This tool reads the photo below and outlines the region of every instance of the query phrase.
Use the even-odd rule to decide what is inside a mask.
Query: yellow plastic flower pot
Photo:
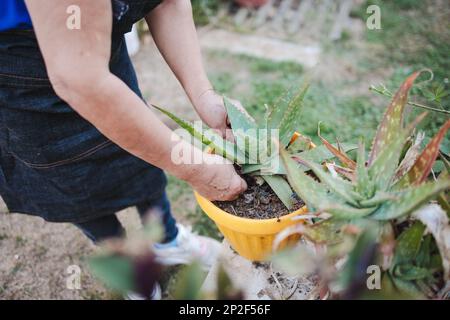
[[[198,203],[202,210],[214,221],[221,232],[235,250],[243,257],[253,261],[262,261],[269,256],[272,252],[273,243],[277,234],[286,228],[297,223],[299,223],[291,219],[298,215],[308,213],[306,205],[290,214],[278,218],[268,219],[251,219],[239,217],[228,213],[194,191],[195,196]],[[282,249],[288,245],[295,244],[301,235],[295,234],[286,238],[278,245],[278,249]],[[290,145],[302,135],[296,131],[288,144]],[[309,148],[316,148],[315,144],[311,142]]]
[[[306,206],[294,212],[279,218],[257,220],[239,217],[228,213],[216,206],[212,202],[195,192],[195,196],[198,203],[202,210],[214,221],[221,232],[231,245],[241,256],[252,261],[262,261],[272,253],[272,245],[276,235],[284,229],[298,222],[292,220],[293,217],[307,212]],[[299,235],[292,235],[281,242],[278,248],[281,249],[287,245],[294,244],[299,239]]]

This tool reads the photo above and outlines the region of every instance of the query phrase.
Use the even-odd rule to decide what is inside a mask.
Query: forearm
[[[184,143],[186,152],[201,153],[202,151],[185,142],[181,142],[173,139],[175,133],[165,126],[139,97],[135,94],[119,79],[107,71],[102,74],[98,74],[95,79],[89,79],[90,87],[81,87],[61,88],[57,88],[57,92],[64,99],[83,117],[91,123],[108,138],[121,147],[132,154],[184,180],[188,180],[200,170],[199,165],[177,164],[171,158],[173,147],[178,143]]]
[[[212,88],[212,86],[208,79],[203,66],[200,48],[196,31],[192,15],[192,8],[189,0],[166,0],[148,15],[146,19],[156,44],[166,61],[182,85],[194,106],[196,106],[196,101],[202,93]]]

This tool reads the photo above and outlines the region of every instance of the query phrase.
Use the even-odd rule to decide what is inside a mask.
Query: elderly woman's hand
[[[223,97],[215,92],[213,89],[210,89],[201,94],[194,103],[195,108],[201,118],[210,128],[214,129],[220,133],[223,137],[231,141],[235,140],[234,139],[228,118],[226,109],[224,105]],[[234,100],[230,100],[237,106],[242,108],[241,102]]]

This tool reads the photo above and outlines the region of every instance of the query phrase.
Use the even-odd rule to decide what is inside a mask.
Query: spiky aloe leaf
[[[320,128],[320,124],[319,122],[318,129],[318,135],[322,142],[325,146],[334,156],[338,158],[341,163],[345,166],[353,170],[355,169],[356,165],[357,164],[344,153],[342,152],[332,144],[326,140],[326,139],[321,136]]]
[[[353,185],[349,182],[342,179],[338,177],[334,177],[328,173],[323,170],[322,166],[318,165],[318,164],[301,159],[298,160],[303,164],[310,168],[319,179],[323,183],[327,185],[330,189],[341,197],[347,202],[356,207],[358,204],[357,200],[360,200],[357,195],[353,190]]]
[[[423,241],[422,241],[420,249],[416,256],[415,260],[417,265],[421,267],[429,267],[431,260],[432,253],[433,249],[433,245],[435,245],[435,243],[433,243],[433,238],[431,234],[426,234],[428,235],[423,236]]]
[[[237,147],[241,152],[247,156],[248,160],[246,163],[253,164],[257,164],[259,161],[259,152],[260,154],[259,146],[259,142],[256,137],[256,133],[249,130],[244,132],[244,131],[239,129],[233,131],[235,138]],[[267,151],[267,148],[264,150]]]
[[[261,170],[262,164],[244,164],[243,166],[242,164],[241,172],[242,174],[246,174],[255,173]]]
[[[394,200],[388,201],[378,208],[370,217],[377,220],[385,220],[398,218],[406,215],[419,208],[433,198],[438,196],[438,194],[447,189],[450,188],[450,179],[444,179],[426,183],[419,186],[410,188],[402,191],[393,193],[393,195],[399,200]]]
[[[394,276],[395,276],[403,280],[411,281],[415,280],[431,278],[433,275],[434,270],[430,270],[427,268],[418,267],[411,264],[404,264],[406,265],[401,265],[397,266],[394,270]]]
[[[418,221],[410,227],[401,233],[397,240],[397,244],[395,250],[394,258],[392,264],[394,267],[399,264],[412,263],[416,257],[419,252],[421,246],[422,238],[423,234],[425,230],[425,225]]]
[[[372,198],[360,201],[359,204],[362,207],[372,207],[380,205],[383,203],[387,201],[391,201],[398,200],[398,199],[395,195],[388,193],[380,191],[378,191]]]
[[[335,199],[328,194],[328,191],[325,186],[316,181],[297,168],[297,164],[283,148],[280,148],[280,152],[281,158],[287,173],[287,177],[290,184],[299,197],[303,200],[311,211],[313,211],[324,205],[332,206],[335,202]]]
[[[415,284],[414,282],[401,279],[392,275],[391,278],[397,290],[404,296],[403,299],[424,299],[425,297],[424,295]]]
[[[266,121],[268,129],[279,129],[282,122],[283,117],[287,114],[289,109],[296,97],[301,96],[304,87],[300,87],[296,93],[292,88],[288,89],[285,93],[278,98],[273,105],[267,106]]]
[[[255,121],[246,111],[246,110],[237,106],[231,101],[228,98],[224,97],[224,102],[231,125],[234,134],[234,130],[243,130],[256,129],[257,127]]]
[[[357,157],[356,176],[356,191],[360,194],[368,198],[373,196],[374,186],[371,180],[370,181],[368,170],[366,166],[366,161],[365,146],[363,142],[364,141],[360,141],[359,146]]]
[[[371,165],[369,167],[369,175],[376,183],[379,190],[387,190],[388,186],[393,182],[395,172],[398,167],[399,158],[404,144],[407,139],[413,130],[425,117],[427,113],[423,113],[412,122],[407,128],[397,131],[396,137],[390,140],[389,144],[385,145]]]
[[[366,217],[372,214],[376,209],[376,207],[369,208],[365,208],[353,207],[349,205],[336,202],[335,204],[327,206],[328,205],[322,205],[319,207],[319,211],[328,213],[332,215],[334,219],[347,220],[351,220],[355,219],[355,220]]]
[[[172,113],[162,108],[155,105],[151,105],[156,109],[166,115],[175,122],[182,128],[205,145],[210,147],[213,149],[214,153],[222,156],[235,163],[242,164],[246,162],[245,154],[243,154],[237,149],[235,144],[228,141],[224,139],[219,135],[209,128],[206,127],[206,130],[200,130],[191,123],[178,117]]]
[[[414,82],[421,72],[421,71],[414,73],[406,79],[395,95],[392,101],[387,109],[379,126],[372,144],[372,148],[369,157],[369,165],[373,163],[385,146],[391,143],[396,137],[398,132],[403,126],[403,117],[404,107],[407,102],[408,93]]]
[[[304,97],[308,89],[309,85],[306,84],[293,98],[289,103],[287,108],[278,126],[279,132],[279,140],[283,146],[288,146],[291,139],[297,128],[296,128],[298,120],[300,117],[301,108],[303,104]],[[271,127],[275,130],[277,128]]]
[[[440,129],[438,132],[431,140],[419,156],[412,167],[408,172],[398,183],[400,187],[404,187],[410,185],[417,185],[425,181],[430,173],[434,163],[436,159],[439,154],[439,147],[441,142],[445,136],[446,132],[450,129],[450,118]]]
[[[281,176],[277,175],[262,175],[263,178],[268,184],[277,196],[290,211],[293,206],[293,191],[290,186],[288,182]]]

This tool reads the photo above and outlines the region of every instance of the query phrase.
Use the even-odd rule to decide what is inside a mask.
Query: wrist
[[[211,83],[207,79],[202,81],[197,81],[194,86],[190,87],[186,87],[185,90],[192,104],[197,108],[197,107],[201,107],[201,102],[203,97],[209,92],[214,92],[214,89]]]
[[[173,164],[172,169],[172,174],[178,178],[187,182],[191,185],[195,183],[203,173],[204,169],[203,158],[204,155],[202,150],[183,140],[180,141],[181,144],[177,147],[177,151],[172,151],[172,157],[180,156],[185,159],[171,159]]]

